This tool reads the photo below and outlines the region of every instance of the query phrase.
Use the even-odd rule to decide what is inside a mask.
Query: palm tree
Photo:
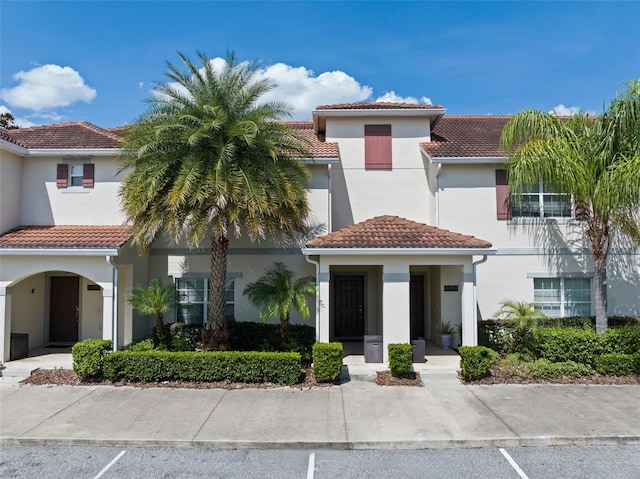
[[[263,322],[272,317],[277,317],[280,321],[281,337],[282,345],[285,346],[288,342],[288,334],[291,311],[294,307],[304,320],[310,318],[310,312],[307,298],[316,294],[316,287],[315,278],[308,276],[296,279],[291,271],[282,262],[277,262],[265,269],[265,273],[256,281],[247,285],[243,293],[259,311],[260,318]]]
[[[509,354],[515,351],[524,338],[526,334],[534,330],[537,326],[537,320],[547,317],[541,312],[536,310],[533,303],[506,300],[501,303],[501,307],[499,311],[495,313],[496,318],[501,319],[509,320],[514,323],[515,329],[513,340],[506,353]]]
[[[309,211],[306,193],[309,171],[299,159],[310,156],[305,141],[286,124],[275,120],[289,115],[289,107],[279,102],[259,103],[261,97],[275,86],[270,80],[257,78],[257,63],[239,63],[231,52],[222,67],[218,68],[202,53],[198,53],[200,64],[196,65],[183,55],[178,54],[187,69],[183,71],[169,62],[166,75],[172,81],[157,87],[157,96],[151,99],[149,107],[124,133],[120,170],[128,172],[120,191],[124,212],[134,228],[134,240],[144,252],[161,232],[167,232],[175,242],[184,236],[191,247],[197,246],[204,238],[209,237],[211,246],[211,276],[208,312],[210,337],[215,338],[225,325],[225,287],[229,238],[232,232],[238,237],[243,231],[254,242],[268,236],[286,238],[304,230]]]
[[[131,292],[127,293],[127,300],[132,306],[137,311],[144,315],[153,315],[155,318],[156,338],[157,342],[161,342],[164,335],[163,327],[164,323],[163,318],[164,313],[168,312],[173,308],[175,301],[175,288],[171,285],[163,285],[160,279],[156,278],[150,281],[149,285],[137,285]]]
[[[554,190],[572,195],[576,206],[586,214],[586,235],[594,262],[596,329],[601,334],[607,329],[607,257],[614,234],[624,235],[640,245],[640,78],[629,83],[625,92],[617,96],[601,116],[592,117],[585,113],[580,113],[568,119],[540,111],[526,110],[514,116],[506,125],[502,134],[502,146],[509,156],[508,170],[510,187],[516,201],[525,188],[542,179]]]

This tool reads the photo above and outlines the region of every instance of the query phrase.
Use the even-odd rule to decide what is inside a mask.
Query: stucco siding
[[[5,151],[0,151],[0,234],[20,224],[20,214],[22,163],[23,159],[15,154]]]

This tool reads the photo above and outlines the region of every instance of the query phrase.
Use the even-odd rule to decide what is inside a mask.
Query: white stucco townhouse
[[[327,233],[296,249],[269,241],[253,244],[246,238],[231,239],[227,289],[227,313],[237,320],[255,320],[257,315],[242,295],[243,288],[275,261],[284,261],[296,274],[317,276],[318,294],[311,322],[320,341],[362,341],[364,335],[382,335],[386,361],[386,344],[421,338],[438,342],[437,327],[443,322],[461,326],[463,345],[477,344],[477,320],[491,317],[503,299],[534,301],[547,315],[593,315],[593,267],[580,221],[568,196],[547,191],[542,183],[526,194],[521,207],[512,206],[498,138],[508,117],[484,116],[447,116],[441,106],[385,103],[359,103],[316,107],[312,122],[291,122],[312,141],[312,158],[303,159],[312,173],[308,191],[314,221],[325,224]],[[115,338],[119,346],[150,333],[150,318],[138,317],[124,299],[133,286],[157,277],[175,284],[181,301],[167,321],[201,322],[206,320],[209,261],[208,241],[199,250],[158,239],[144,257],[131,245],[131,229],[124,225],[117,194],[122,177],[118,175],[116,158],[121,141],[118,128],[107,130],[82,122],[0,131],[0,361],[10,361],[11,333],[28,334],[30,348],[53,344],[69,344],[89,337]],[[615,244],[609,263],[609,314],[640,315],[640,252],[633,245]]]

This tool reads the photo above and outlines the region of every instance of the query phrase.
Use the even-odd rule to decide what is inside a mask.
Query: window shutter
[[[82,184],[84,188],[94,188],[94,175],[95,165],[91,163],[87,163],[83,165],[83,179]]]
[[[588,220],[590,215],[590,211],[589,208],[582,203],[578,202],[574,202],[574,216],[576,220],[579,220],[584,221]]]
[[[496,188],[496,195],[497,217],[498,220],[507,220],[512,218],[511,198],[509,190],[508,173],[505,169],[499,169],[495,170]]]
[[[365,125],[365,169],[392,169],[391,125]]]
[[[68,188],[68,164],[57,164],[57,175],[56,184],[57,188]]]

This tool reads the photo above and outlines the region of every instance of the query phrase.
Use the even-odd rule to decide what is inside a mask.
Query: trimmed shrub
[[[489,372],[490,368],[498,361],[500,357],[498,353],[484,346],[461,346],[458,350],[461,357],[461,365],[462,373],[465,379],[479,379],[486,376]]]
[[[112,344],[111,340],[92,339],[88,339],[72,345],[73,369],[81,378],[92,378],[101,377],[103,370],[103,362],[105,357],[111,352]]]
[[[389,363],[389,367],[393,376],[397,377],[405,375],[411,372],[413,351],[411,344],[394,343],[396,344],[388,344]]]
[[[282,384],[296,384],[300,375],[300,355],[296,353],[248,352],[174,352],[153,350],[141,352],[118,351],[107,356],[104,361],[104,376],[111,381],[155,382],[176,380],[214,382],[240,382],[249,383],[272,382]]]
[[[127,351],[137,351],[135,352],[147,351],[155,349],[153,339],[149,338],[147,339],[143,339],[134,341],[130,344],[122,348]]]
[[[576,378],[588,375],[592,373],[592,369],[586,365],[577,363],[573,361],[553,362],[546,359],[539,359],[533,362],[524,364],[524,377],[543,379],[547,379],[560,378],[564,376]]]
[[[632,355],[640,352],[640,325],[635,324],[631,325],[608,328],[605,334],[601,338],[603,349],[605,353],[615,353],[628,354]]]
[[[179,323],[173,323],[168,326],[170,341],[170,351],[195,351],[201,341],[202,331],[202,325]]]
[[[313,345],[313,371],[315,379],[319,382],[333,382],[340,376],[343,359],[343,348],[342,344],[338,342],[326,343],[322,343],[318,342]]]
[[[605,352],[601,338],[591,327],[582,329],[569,327],[563,328],[554,328],[550,327],[538,329],[534,334],[532,348],[536,357],[546,359],[552,362],[558,362],[573,361],[593,367],[595,363],[596,358]]]
[[[636,371],[634,356],[630,354],[612,353],[600,355],[596,360],[595,368],[598,373],[611,376],[622,376],[633,375]]]

